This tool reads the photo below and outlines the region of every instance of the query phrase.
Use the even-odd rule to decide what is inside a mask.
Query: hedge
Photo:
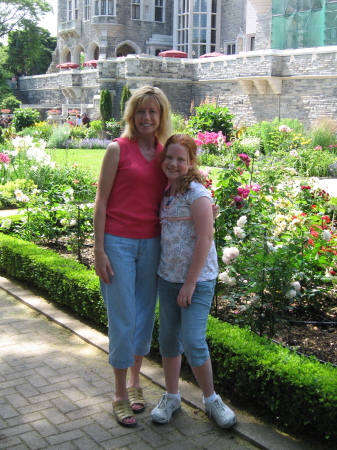
[[[331,442],[337,438],[337,375],[336,368],[328,364],[322,364],[313,358],[306,358],[256,335],[248,330],[222,322],[210,316],[208,322],[207,337],[213,364],[214,378],[218,386],[223,386],[226,392],[232,391],[236,396],[260,407],[272,417],[287,427],[290,432],[313,434],[316,438],[325,439]],[[43,249],[32,243],[0,233],[0,270],[15,278],[23,281],[29,285],[39,287],[53,302],[69,307],[82,317],[89,318],[99,324],[107,325],[107,320],[104,302],[100,294],[98,278],[94,272],[73,260],[67,259],[50,250]],[[157,313],[153,335],[152,348],[158,350],[158,315]]]

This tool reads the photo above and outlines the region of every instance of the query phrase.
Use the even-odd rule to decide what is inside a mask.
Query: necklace
[[[154,156],[156,152],[156,149],[152,148],[151,147],[147,149],[148,148],[143,147],[142,145],[138,143],[140,150],[145,159],[148,159],[146,160],[151,161]]]
[[[176,193],[174,193],[171,197],[170,192],[171,187],[169,190],[169,196],[167,198],[166,202],[166,206],[169,206],[172,202],[175,197],[176,197]]]

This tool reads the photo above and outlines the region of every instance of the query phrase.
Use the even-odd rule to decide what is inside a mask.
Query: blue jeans
[[[101,290],[107,310],[108,320],[109,354],[109,362],[113,367],[121,369],[130,367],[134,365],[134,355],[145,355],[149,353],[153,328],[155,308],[157,299],[157,274],[160,252],[160,238],[148,239],[133,239],[119,237],[105,233],[105,251],[110,261],[114,275],[110,277],[111,284],[106,284],[101,281]]]
[[[161,355],[165,357],[175,357],[180,355],[184,352],[191,367],[195,367],[199,366],[206,362],[209,357],[208,346],[206,340],[206,331],[207,321],[213,297],[216,280],[205,281],[196,283],[196,287],[192,297],[192,303],[186,309],[177,305],[177,297],[183,283],[171,283],[159,277],[158,283],[159,293],[160,317],[159,337],[160,351]]]

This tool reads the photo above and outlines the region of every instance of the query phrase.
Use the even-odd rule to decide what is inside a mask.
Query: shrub
[[[106,130],[106,123],[110,118],[111,120],[112,110],[112,101],[110,92],[108,89],[104,89],[101,91],[100,102],[100,111],[102,119],[103,129]]]
[[[14,95],[9,95],[3,99],[0,105],[0,109],[10,109],[12,112],[15,108],[19,108],[19,107],[21,103]]]
[[[27,127],[29,127],[33,125],[39,121],[40,115],[38,111],[34,109],[30,108],[25,108],[21,109],[19,108],[14,110],[14,114],[13,125],[17,133]]]
[[[47,145],[48,148],[65,148],[65,144],[68,139],[69,139],[70,135],[70,126],[67,124],[65,124],[61,126],[57,126],[53,128],[52,133],[48,142]]]
[[[123,87],[120,104],[120,113],[121,117],[123,117],[127,101],[128,101],[131,96],[132,95],[128,85],[124,85]]]
[[[90,126],[91,127],[87,128],[87,137],[90,138],[98,138],[103,129],[103,125],[101,120],[95,120],[90,122]]]
[[[185,121],[184,117],[180,114],[176,113],[172,113],[172,121],[173,133],[175,134],[179,134],[184,133],[185,127]]]
[[[122,122],[120,121],[119,121],[112,120],[105,123],[107,133],[111,136],[112,139],[120,136],[123,128]]]
[[[337,125],[336,121],[331,118],[327,117],[318,121],[311,129],[309,133],[311,140],[312,148],[321,147],[324,149],[328,148],[328,147],[337,143],[336,134],[337,129]]]
[[[217,132],[221,131],[228,141],[232,133],[233,129],[233,120],[234,116],[230,113],[228,108],[224,107],[223,108],[217,107],[211,104],[205,104],[195,108],[196,111],[196,115],[189,118],[187,125],[187,129],[193,134],[200,132]]]

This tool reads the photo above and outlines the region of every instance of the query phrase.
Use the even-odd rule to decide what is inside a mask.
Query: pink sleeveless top
[[[159,155],[164,147],[158,143],[155,157],[151,161],[147,161],[141,153],[138,143],[125,138],[114,139],[119,143],[120,149],[120,158],[117,171],[111,192],[108,201],[106,219],[105,232],[116,236],[137,239],[145,239],[154,238],[160,236],[161,231],[159,219],[159,210],[164,191],[167,185],[167,179],[162,170],[159,159]]]

